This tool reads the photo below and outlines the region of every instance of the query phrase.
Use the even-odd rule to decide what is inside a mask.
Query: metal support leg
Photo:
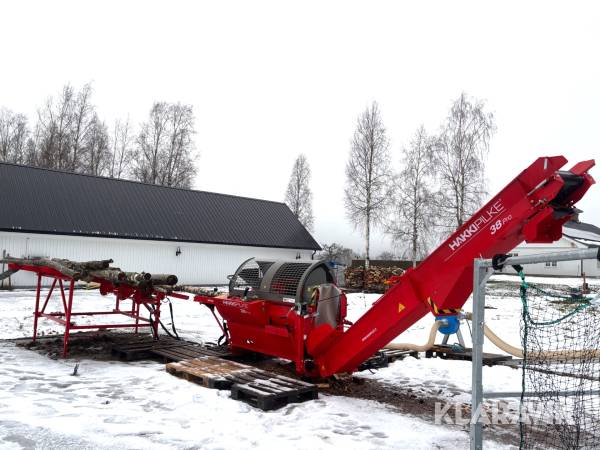
[[[63,357],[66,357],[68,353],[69,336],[71,324],[71,317],[73,298],[74,284],[74,280],[70,280],[69,294],[67,306],[67,310],[65,312],[65,330],[63,346]]]
[[[480,419],[482,411],[483,398],[482,377],[482,364],[484,332],[485,292],[485,284],[487,280],[486,274],[487,268],[482,264],[483,260],[475,259],[474,264],[473,309],[473,315],[472,319],[473,329],[472,370],[472,392],[471,411],[470,434],[470,446],[471,450],[482,450],[482,424]]]
[[[160,316],[160,309],[161,303],[162,302],[158,301],[155,308],[154,317],[153,328],[154,326],[154,338],[155,340],[159,340],[159,329],[158,331]]]
[[[63,283],[61,279],[58,279],[61,296],[61,297],[63,304],[63,308],[65,311],[66,314],[67,304],[66,299],[64,291],[64,287]]]
[[[459,329],[455,332],[459,344],[464,348],[466,348],[464,340],[461,332],[459,327]],[[443,336],[442,345],[447,345],[449,341],[450,335],[447,334]]]
[[[464,339],[463,338],[462,333],[460,329],[461,328],[459,328],[456,333],[457,337],[459,343],[463,349],[466,348]]]
[[[34,319],[33,336],[32,341],[35,342],[36,340],[37,334],[37,330],[39,314],[40,295],[41,287],[41,279],[42,277],[39,273],[37,276],[37,280],[36,299],[35,306]]]

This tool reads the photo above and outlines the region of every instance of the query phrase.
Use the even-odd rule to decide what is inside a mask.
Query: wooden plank
[[[243,380],[248,382],[256,378],[246,374],[255,370],[254,368],[237,362],[226,360],[213,356],[203,356],[197,358],[166,364],[166,370],[170,373],[209,388],[222,389],[227,389],[237,381]]]
[[[437,357],[443,359],[470,361],[472,360],[472,351],[469,347],[463,351],[456,351],[451,346],[437,345],[426,352],[426,358]],[[488,353],[483,353],[483,359],[482,361],[484,365],[492,366],[512,359],[511,355],[507,355]]]
[[[204,356],[227,357],[231,356],[231,353],[227,350],[224,351],[215,349],[210,347],[206,347],[195,343],[187,343],[185,345],[174,347],[153,349],[152,352],[157,356],[163,357],[167,362],[178,361],[196,358]]]

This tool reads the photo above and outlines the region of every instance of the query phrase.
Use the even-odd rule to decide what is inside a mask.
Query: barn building
[[[245,260],[252,257],[275,259],[311,259],[320,246],[284,203],[199,191],[174,188],[5,163],[0,163],[0,252],[16,257],[41,257],[64,258],[81,261],[113,258],[115,266],[127,271],[139,271],[176,274],[183,284],[213,285],[227,283],[227,277]],[[12,285],[18,287],[35,285],[34,275],[27,272],[17,272],[11,279]]]
[[[547,253],[577,249],[596,248],[600,247],[600,228],[592,224],[581,222],[577,219],[568,222],[563,225],[563,235],[561,239],[553,243],[546,244],[524,243],[515,248],[512,254],[517,254],[521,256],[530,254]],[[531,275],[546,276],[578,277],[584,274],[588,277],[600,277],[600,261],[596,260],[585,260],[581,261],[572,261],[550,262],[527,265],[525,268],[527,274]],[[507,272],[506,267],[503,271]]]

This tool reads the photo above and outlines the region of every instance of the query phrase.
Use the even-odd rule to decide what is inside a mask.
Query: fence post
[[[482,450],[482,434],[483,432],[481,419],[483,399],[482,372],[483,347],[484,335],[485,289],[487,267],[484,264],[484,260],[476,259],[474,263],[473,307],[472,326],[473,324],[472,361],[472,391],[471,410],[470,433],[470,446],[471,450]]]

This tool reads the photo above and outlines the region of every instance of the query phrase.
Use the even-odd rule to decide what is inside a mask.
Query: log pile
[[[144,272],[126,272],[118,268],[109,266],[113,261],[112,259],[106,260],[79,262],[55,258],[51,259],[43,258],[35,258],[27,259],[6,257],[0,260],[0,263],[13,265],[11,269],[7,272],[15,273],[19,266],[48,267],[76,281],[82,281],[90,283],[96,283],[109,282],[115,286],[126,285],[146,290],[156,289],[162,291],[173,291],[173,287],[177,284],[177,276],[170,274],[152,274]],[[5,275],[0,273],[0,278]]]
[[[367,272],[365,278],[365,270],[363,265],[358,267],[348,267],[345,271],[346,288],[353,289],[358,289],[373,292],[378,292],[382,293],[389,287],[384,283],[393,276],[397,276],[401,275],[405,272],[402,268],[394,266],[390,267],[383,267],[371,266]]]

